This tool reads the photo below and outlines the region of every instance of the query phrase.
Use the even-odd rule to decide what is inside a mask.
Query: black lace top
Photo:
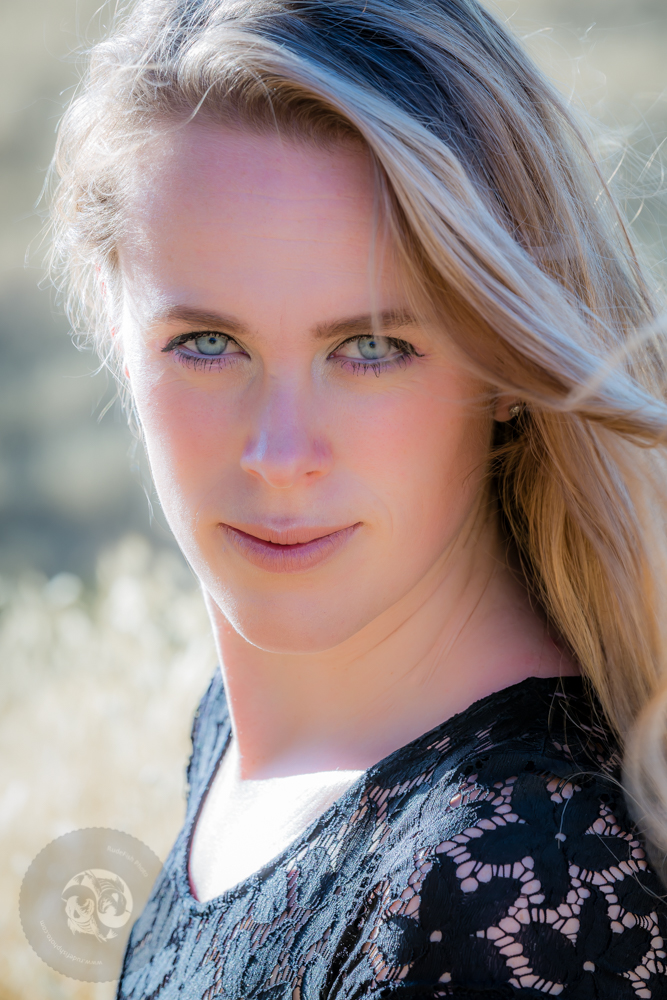
[[[194,822],[229,736],[230,728],[221,677],[217,673],[199,709],[194,727],[189,779],[191,788],[186,821],[145,910],[132,931],[118,994],[122,1000],[390,1000],[538,998],[557,996],[579,1000],[667,999],[667,905],[630,821],[618,782],[618,754],[611,738],[594,720],[579,679],[528,680],[480,701],[372,767],[293,844],[265,868],[216,899],[203,904],[194,899],[188,883],[187,858]]]

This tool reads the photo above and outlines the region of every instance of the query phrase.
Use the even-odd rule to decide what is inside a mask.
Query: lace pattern
[[[202,703],[194,726],[188,812],[185,824],[145,910],[133,930],[118,991],[119,1000],[327,1000],[459,998],[545,997],[667,1000],[667,902],[629,818],[618,781],[619,753],[608,733],[596,721],[579,679],[529,680],[483,700],[373,767],[271,865],[205,905],[192,898],[187,877],[187,858],[193,825],[230,733],[222,683],[217,674]]]

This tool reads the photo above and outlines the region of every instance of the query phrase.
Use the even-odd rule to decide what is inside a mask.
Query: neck
[[[209,598],[208,603],[221,662],[242,778],[264,778],[333,770],[363,770],[486,695],[529,677],[576,673],[549,639],[542,621],[532,612],[525,593],[504,563],[494,530],[486,526],[473,544],[458,543],[459,551],[447,554],[415,589],[351,638],[332,649],[310,653],[274,653],[253,646],[236,631]]]

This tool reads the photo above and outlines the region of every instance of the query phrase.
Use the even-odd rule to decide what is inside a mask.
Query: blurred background
[[[114,399],[114,385],[89,352],[77,350],[69,340],[67,324],[42,276],[40,243],[41,215],[36,206],[52,150],[56,123],[79,77],[80,51],[104,34],[109,11],[93,0],[0,0],[0,900],[0,999],[111,1000],[114,985],[77,983],[52,971],[29,949],[18,920],[18,893],[23,875],[34,856],[54,837],[83,826],[109,826],[136,835],[164,859],[181,820],[190,717],[215,665],[209,631],[196,583],[176,549],[151,488],[143,458]],[[609,130],[599,146],[605,173],[611,177],[658,280],[662,280],[667,216],[660,145],[667,136],[667,3],[659,0],[500,0],[495,5],[568,98]]]

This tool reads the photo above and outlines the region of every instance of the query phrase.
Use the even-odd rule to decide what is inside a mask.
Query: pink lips
[[[316,528],[297,528],[284,531],[274,531],[257,527],[255,530],[272,537],[261,537],[224,523],[220,524],[227,538],[240,554],[257,567],[271,572],[292,573],[312,568],[327,559],[341,548],[361,525],[361,521],[350,526],[338,529]]]

